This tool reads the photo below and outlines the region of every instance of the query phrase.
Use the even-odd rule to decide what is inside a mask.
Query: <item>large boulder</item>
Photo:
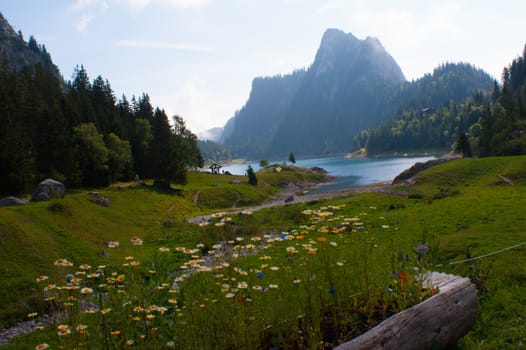
[[[28,203],[28,201],[24,199],[21,199],[17,197],[10,196],[8,197],[0,198],[0,207],[7,206],[13,206],[24,205]]]
[[[52,179],[46,179],[39,183],[34,192],[32,196],[32,201],[47,201],[54,198],[63,198],[66,192],[66,189],[64,184],[56,180]]]
[[[447,161],[451,159],[445,158],[441,158],[437,159],[433,159],[423,163],[419,162],[416,163],[411,167],[405,170],[397,176],[395,178],[392,183],[394,185],[402,183],[409,180],[420,172],[433,166],[447,162]]]

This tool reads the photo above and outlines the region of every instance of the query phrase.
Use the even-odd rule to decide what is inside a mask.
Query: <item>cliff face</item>
[[[53,63],[51,58],[44,45],[39,45],[35,39],[31,36],[28,42],[26,43],[21,33],[17,33],[0,12],[0,69],[9,72],[18,72],[25,68],[40,64],[54,71],[58,78],[60,75],[58,69]]]
[[[243,108],[228,123],[228,132],[223,135],[224,142],[232,150],[233,155],[252,158],[282,156],[292,151],[299,156],[339,153],[347,151],[352,147],[352,137],[361,130],[376,125],[390,117],[395,107],[391,103],[393,91],[406,80],[399,66],[375,38],[357,39],[354,35],[335,29],[328,29],[324,34],[313,64],[305,71],[297,71],[290,75],[255,79],[249,99]]]

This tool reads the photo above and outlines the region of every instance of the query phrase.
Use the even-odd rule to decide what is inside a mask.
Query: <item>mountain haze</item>
[[[315,156],[346,153],[365,145],[361,136],[362,130],[373,128],[390,120],[406,108],[436,108],[451,101],[460,102],[477,92],[488,93],[493,87],[493,80],[487,73],[466,63],[448,63],[440,66],[417,81],[407,82],[399,66],[384,48],[378,39],[371,37],[361,40],[352,34],[329,28],[324,34],[312,65],[307,70],[299,70],[287,75],[254,79],[248,101],[225,125],[220,141],[227,146],[233,157],[256,159],[282,157],[292,152],[298,156]]]
[[[299,70],[288,75],[254,79],[249,99],[243,108],[227,123],[222,139],[235,156],[256,158],[263,157],[283,156],[292,151],[299,156],[340,153],[351,148],[353,135],[363,129],[380,123],[391,115],[391,91],[405,81],[404,75],[396,62],[386,51],[377,39],[369,37],[364,40],[358,40],[355,36],[336,29],[329,29],[324,34],[313,64],[306,70]]]

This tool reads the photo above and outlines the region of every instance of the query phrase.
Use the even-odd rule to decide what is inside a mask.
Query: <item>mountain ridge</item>
[[[370,37],[360,40],[351,33],[346,33],[337,29],[328,29],[324,33],[313,63],[307,70],[299,70],[287,75],[254,79],[249,99],[246,103],[226,125],[230,128],[223,135],[221,139],[231,149],[233,156],[250,158],[279,156],[286,155],[291,151],[299,155],[318,155],[342,152],[352,147],[352,134],[385,120],[389,115],[390,91],[406,81],[401,69],[396,62],[383,47],[378,39]],[[334,134],[334,130],[348,130],[350,135]],[[260,82],[268,83],[267,89],[261,89]],[[307,146],[304,140],[309,140]]]
[[[2,69],[11,72],[19,72],[24,69],[40,64],[52,70],[56,77],[62,79],[58,68],[53,62],[50,55],[44,45],[39,45],[32,35],[26,43],[20,30],[18,34],[0,11],[0,62]]]

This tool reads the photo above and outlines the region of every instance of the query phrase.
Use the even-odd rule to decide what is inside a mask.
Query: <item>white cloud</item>
[[[91,22],[94,20],[95,16],[88,14],[84,14],[79,17],[78,17],[75,25],[75,29],[80,32],[84,32],[90,23]]]
[[[115,42],[114,41],[114,45],[120,47],[138,48],[159,49],[164,49],[184,51],[205,52],[209,52],[215,49],[212,47],[201,45],[184,44],[180,43],[161,42],[157,41],[137,40],[120,40]]]
[[[77,10],[82,10],[89,7],[98,2],[98,0],[76,0],[71,7],[72,9]]]
[[[70,8],[70,12],[71,11],[75,13],[75,29],[80,32],[84,32],[93,21],[97,18],[101,17],[105,15],[109,7],[108,1],[102,0],[76,0]]]
[[[330,1],[316,9],[316,13],[318,14],[322,14],[335,11],[341,9],[341,8],[340,4],[334,1]]]
[[[429,64],[437,65],[448,60],[455,61],[463,58],[458,53],[466,46],[467,34],[463,26],[462,19],[464,10],[457,2],[445,0],[439,3],[434,3],[422,8],[417,8],[413,6],[400,6],[388,8],[357,7],[350,12],[350,21],[355,27],[355,34],[359,36],[377,36],[387,50],[401,66],[407,78],[418,78],[436,67]]]
[[[209,0],[123,0],[128,3],[128,6],[134,10],[139,10],[148,6],[156,4],[162,4],[179,8],[185,8],[200,7],[204,6],[208,4]]]
[[[213,91],[210,87],[211,83],[200,75],[196,75],[183,82],[171,93],[163,95],[157,95],[154,102],[164,107],[170,118],[176,114],[181,116],[185,121],[189,129],[196,134],[213,127],[222,127],[226,122],[242,104],[247,96],[238,96],[229,91]]]

